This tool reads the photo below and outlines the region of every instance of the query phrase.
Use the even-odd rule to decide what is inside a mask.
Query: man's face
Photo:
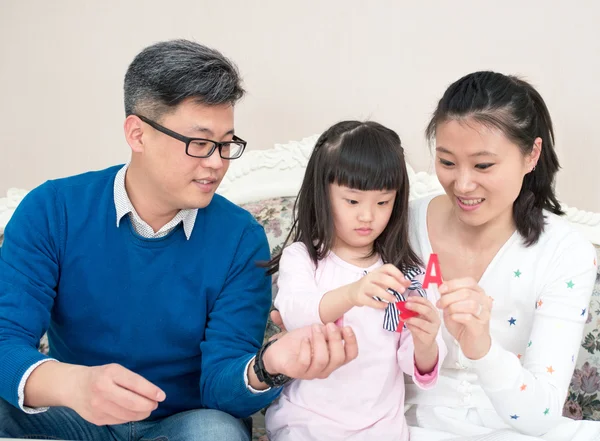
[[[144,149],[141,160],[153,193],[161,200],[156,200],[160,205],[170,209],[204,208],[208,205],[229,167],[229,160],[221,159],[218,148],[207,158],[198,158],[187,155],[185,149],[185,143],[144,124]],[[219,142],[231,141],[234,134],[234,108],[228,104],[207,106],[190,100],[185,100],[174,111],[163,116],[157,123],[179,134],[192,138],[204,138]]]

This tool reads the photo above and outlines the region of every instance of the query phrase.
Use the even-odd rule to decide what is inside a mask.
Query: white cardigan
[[[563,421],[562,410],[574,369],[596,275],[596,253],[589,241],[560,217],[546,212],[546,227],[538,242],[526,248],[517,232],[503,245],[482,276],[480,283],[486,294],[494,299],[491,321],[492,348],[486,356],[476,361],[467,359],[454,339],[444,328],[444,338],[449,352],[443,365],[437,387],[427,391],[421,390],[412,385],[407,386],[406,403],[411,404],[464,409],[475,408],[495,417],[482,424],[490,428],[513,428],[522,433],[537,436],[545,433]],[[426,261],[432,250],[428,235],[426,218],[428,206],[434,195],[411,202],[411,241],[416,253]]]

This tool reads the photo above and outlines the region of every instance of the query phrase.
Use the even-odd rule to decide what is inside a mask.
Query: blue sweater
[[[217,194],[207,208],[199,209],[192,236],[187,241],[181,224],[162,239],[144,239],[136,234],[126,215],[117,228],[113,186],[119,166],[104,170],[48,182],[30,192],[20,204],[6,228],[4,243],[0,251],[0,396],[18,407],[18,385],[28,368],[45,357],[36,350],[40,337],[48,330],[51,357],[63,362],[91,366],[118,363],[148,379],[166,392],[166,399],[152,415],[153,419],[192,409],[203,408],[219,409],[238,417],[248,416],[271,402],[279,391],[254,394],[247,389],[244,380],[245,367],[261,345],[271,299],[270,280],[256,262],[270,258],[265,232],[251,215]]]

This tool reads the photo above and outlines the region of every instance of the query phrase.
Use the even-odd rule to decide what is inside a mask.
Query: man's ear
[[[137,116],[133,115],[129,115],[125,120],[124,125],[124,132],[126,140],[129,145],[134,153],[143,153],[144,149],[144,141],[143,137],[145,128],[143,122]]]

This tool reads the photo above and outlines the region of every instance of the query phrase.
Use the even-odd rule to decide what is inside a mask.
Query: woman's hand
[[[489,326],[493,301],[485,293],[473,278],[463,278],[446,281],[438,288],[441,296],[437,303],[438,307],[443,310],[444,323],[449,332],[458,342],[464,355],[468,358],[474,360],[480,359],[488,353],[491,345]]]
[[[436,338],[441,324],[439,312],[431,302],[425,298],[414,296],[406,299],[406,308],[417,313],[418,316],[407,319],[405,323],[412,335],[414,347],[415,361],[417,368],[421,374],[426,374],[431,372],[434,368],[438,360],[438,355],[439,349],[436,342]]]

